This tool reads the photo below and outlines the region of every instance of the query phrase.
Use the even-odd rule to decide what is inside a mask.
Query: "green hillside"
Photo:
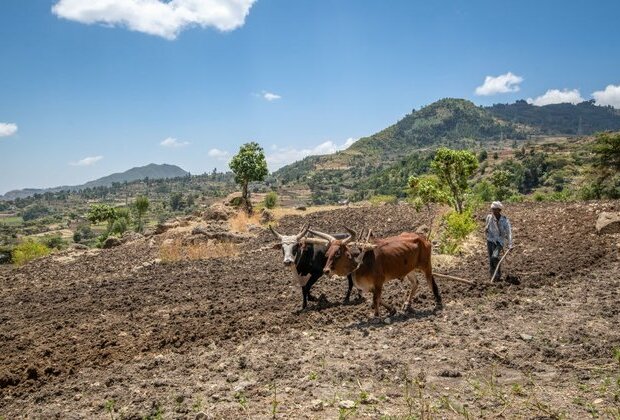
[[[317,171],[333,171],[360,170],[368,176],[417,152],[424,152],[441,145],[457,148],[474,147],[478,142],[494,141],[502,138],[525,139],[531,130],[527,127],[506,122],[494,117],[484,109],[464,99],[442,99],[417,111],[413,111],[395,124],[377,133],[359,140],[346,150],[331,155],[311,156],[282,168],[273,174],[284,183],[299,181],[304,182]]]
[[[519,100],[512,104],[498,104],[485,108],[488,112],[497,118],[519,124],[526,125],[532,128],[535,134],[552,135],[589,135],[597,132],[610,130],[615,131],[620,130],[620,111],[610,106],[596,106],[593,101],[586,101],[575,105],[567,103],[538,106],[530,104],[523,100]]]

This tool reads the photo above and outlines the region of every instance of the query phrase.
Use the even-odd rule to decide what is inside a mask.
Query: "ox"
[[[294,279],[301,287],[303,300],[302,309],[306,309],[308,301],[315,301],[316,299],[310,292],[312,287],[323,274],[323,270],[327,261],[325,253],[327,247],[325,241],[314,238],[305,238],[310,226],[306,225],[299,234],[289,236],[280,234],[270,226],[270,229],[273,234],[281,242],[275,246],[281,248],[284,256],[283,264],[291,267]],[[348,289],[344,299],[345,304],[349,302],[351,292],[353,285],[352,277],[348,274]],[[343,239],[349,236],[348,234],[337,234],[332,237]]]
[[[373,307],[375,316],[379,316],[379,306],[383,305],[393,314],[395,309],[381,300],[382,289],[385,282],[394,279],[409,279],[411,286],[405,308],[411,311],[411,304],[418,287],[415,271],[422,271],[433,293],[437,308],[441,308],[442,304],[440,292],[432,274],[431,257],[431,244],[425,236],[415,233],[404,233],[400,235],[377,240],[371,245],[367,243],[362,245],[361,251],[351,245],[356,235],[354,231],[347,229],[351,234],[343,240],[321,232],[309,231],[317,236],[328,241],[328,248],[326,252],[327,261],[323,271],[327,275],[352,275],[355,286],[364,291],[369,291],[373,293]]]

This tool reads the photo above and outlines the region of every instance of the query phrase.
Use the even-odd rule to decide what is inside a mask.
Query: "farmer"
[[[490,267],[490,276],[492,277],[498,265],[500,259],[500,255],[505,245],[508,245],[508,249],[513,248],[513,241],[511,227],[510,223],[507,217],[501,214],[503,207],[502,202],[496,201],[491,204],[491,214],[487,214],[485,229]],[[501,270],[497,269],[496,277],[491,279],[493,281],[499,281],[501,277]]]

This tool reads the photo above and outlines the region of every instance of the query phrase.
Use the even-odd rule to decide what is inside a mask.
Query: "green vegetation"
[[[250,142],[241,146],[239,151],[232,159],[229,165],[235,176],[235,182],[242,186],[242,197],[245,202],[246,208],[251,214],[252,209],[249,197],[248,184],[253,181],[262,181],[268,174],[267,165],[262,147],[257,142]]]
[[[150,202],[147,197],[143,196],[138,196],[135,201],[134,205],[137,213],[137,224],[136,231],[142,232],[144,228],[143,221],[144,216],[148,210]]]
[[[15,247],[12,253],[12,259],[15,265],[20,266],[30,261],[35,259],[49,254],[50,250],[45,244],[38,242],[29,239],[22,242]]]
[[[37,219],[48,215],[52,212],[50,210],[47,206],[37,203],[27,207],[23,212],[21,216],[24,221],[28,221]]]
[[[592,100],[575,105],[567,103],[542,106],[537,106],[530,104],[523,100],[519,100],[512,104],[497,104],[485,109],[492,115],[503,120],[532,127],[532,133],[550,135],[586,135],[607,130],[620,130],[620,111],[610,106],[596,106]]]
[[[441,186],[446,188],[450,192],[452,204],[459,213],[463,213],[464,207],[465,194],[469,188],[468,181],[473,175],[478,166],[478,162],[475,155],[469,151],[461,150],[452,150],[445,147],[441,147],[437,151],[431,165],[431,170],[437,177]]]
[[[460,251],[460,245],[467,236],[475,230],[477,225],[473,217],[471,210],[465,210],[464,212],[460,213],[456,211],[452,211],[443,216],[444,227],[440,242],[440,249],[442,253],[449,254],[454,254]]]
[[[275,191],[271,191],[266,194],[264,201],[264,204],[266,208],[271,209],[275,208],[278,202],[278,196],[276,192]]]
[[[376,195],[371,197],[369,201],[372,205],[389,204],[395,204],[398,202],[398,198],[396,196],[390,195]]]
[[[620,132],[614,133],[602,133],[598,135],[592,147],[592,151],[594,155],[592,179],[589,183],[585,185],[581,192],[581,197],[585,199],[596,199],[607,198],[616,199],[620,198]]]

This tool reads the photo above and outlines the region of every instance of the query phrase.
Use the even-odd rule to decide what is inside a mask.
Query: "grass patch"
[[[250,216],[244,211],[239,211],[236,215],[229,219],[229,226],[232,232],[248,232],[249,228],[249,225],[260,225],[260,215],[256,212]]]
[[[384,203],[391,204],[395,204],[398,202],[398,198],[396,196],[392,195],[375,195],[370,198],[369,201],[372,205],[379,205]]]
[[[24,223],[22,217],[18,216],[9,216],[7,217],[0,217],[0,224],[4,224],[8,226],[20,226]]]

